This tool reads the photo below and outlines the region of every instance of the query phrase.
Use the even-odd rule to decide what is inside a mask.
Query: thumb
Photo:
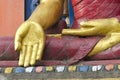
[[[16,50],[20,50],[22,45],[22,40],[27,33],[29,29],[29,24],[30,26],[29,22],[24,22],[18,29],[15,35],[14,46],[15,51]]]
[[[106,19],[96,19],[84,22],[82,22],[79,24],[83,27],[95,27],[100,26],[109,25],[114,23],[118,23],[119,22],[117,18],[108,18]]]
[[[80,25],[85,28],[86,27],[93,27],[98,24],[97,23],[96,21],[84,21],[86,22],[81,22]]]
[[[14,47],[15,51],[17,51],[21,50],[21,42],[19,42],[15,41],[15,43]]]

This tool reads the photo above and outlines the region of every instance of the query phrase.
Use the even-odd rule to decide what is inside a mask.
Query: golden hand
[[[62,32],[62,34],[71,35],[86,36],[92,36],[99,35],[106,36],[98,42],[94,48],[89,54],[88,56],[92,56],[109,48],[110,48],[120,42],[120,35],[119,37],[120,33],[120,24],[118,19],[116,18],[110,18],[106,19],[98,19],[85,22],[82,22],[80,23],[81,27],[80,29],[64,29]]]
[[[15,40],[15,49],[20,51],[20,55],[19,64],[21,66],[25,66],[25,67],[30,65],[34,65],[36,61],[37,60],[41,60],[42,56],[43,48],[44,50],[45,40],[45,35],[43,29],[45,30],[52,26],[53,25],[61,18],[63,11],[63,6],[64,0],[39,0],[41,1],[40,3],[31,15],[27,21],[23,23],[17,31],[16,33]]]
[[[120,43],[120,32],[113,32],[107,35],[102,39],[100,40],[89,54],[88,56],[91,56],[89,57],[96,55],[94,54],[98,54],[98,53],[106,50],[114,46],[119,43]],[[120,27],[120,26],[119,25],[119,27]]]
[[[38,24],[38,23],[31,21],[27,21],[23,23],[18,29],[15,36],[15,50],[16,50],[20,51],[19,64],[21,66],[27,67],[27,66],[31,65],[35,65],[36,61],[37,60],[41,60],[44,47],[45,43],[45,35],[43,30],[41,26],[41,25]]]
[[[98,19],[89,21],[83,22],[80,23],[81,27],[80,29],[63,29],[62,34],[64,34],[69,35],[67,34],[72,35],[86,36],[101,35],[105,35],[111,32],[112,31],[113,33],[113,31],[117,32],[115,31],[120,31],[120,28],[117,26],[119,26],[119,22],[117,18],[110,18],[106,19]]]

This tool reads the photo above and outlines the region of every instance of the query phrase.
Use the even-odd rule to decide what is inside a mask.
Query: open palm
[[[40,24],[37,23],[32,21],[27,21],[23,23],[19,28],[16,33],[15,38],[15,50],[21,51],[20,52],[19,65],[22,66],[26,66],[24,67],[31,65],[35,65],[36,61],[37,60],[41,60],[44,47],[45,43],[45,35],[43,30]]]

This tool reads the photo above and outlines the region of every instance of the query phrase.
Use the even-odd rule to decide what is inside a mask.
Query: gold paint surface
[[[75,66],[69,66],[68,69],[69,72],[73,72],[76,71],[77,67]]]
[[[49,67],[46,67],[46,71],[53,71],[55,69],[51,66],[47,66]]]
[[[12,73],[13,68],[11,67],[9,67],[5,69],[5,73],[10,74],[8,73]]]
[[[119,37],[120,33],[120,24],[118,19],[116,18],[107,18],[109,19],[105,18],[107,19],[100,19],[92,20],[84,22],[82,22],[80,23],[81,27],[80,29],[63,29],[62,34],[65,35],[81,36],[103,36],[105,37],[100,40],[89,54],[88,56],[90,56],[90,57],[95,55],[96,54],[108,49],[114,46],[119,43],[120,43],[120,35]]]
[[[15,41],[14,39],[15,46],[15,50],[20,51],[19,66],[22,66],[27,67],[32,65],[33,66],[37,63],[35,62],[42,59],[42,55],[45,43],[45,35],[44,30],[48,29],[49,28],[53,25],[61,18],[63,11],[62,9],[64,4],[64,0],[41,0],[40,5],[38,5],[36,9],[34,11],[29,18],[29,19],[22,23],[18,29],[17,30],[15,36]]]
[[[120,65],[118,65],[118,69],[120,70]]]

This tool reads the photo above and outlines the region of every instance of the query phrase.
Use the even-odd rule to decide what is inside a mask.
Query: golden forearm
[[[94,56],[94,55],[106,50],[114,46],[119,43],[120,43],[120,26],[117,26],[116,29],[112,30],[115,32],[110,32],[110,33],[105,35],[105,37],[98,42],[93,49],[89,54],[88,56]],[[88,30],[83,31],[85,30],[76,29],[72,30],[73,29],[69,29],[67,30],[66,28],[64,31],[63,29],[63,34],[75,35],[80,36],[90,36],[94,35],[92,36],[97,35],[98,31],[96,32],[90,30],[86,31]],[[115,30],[117,31],[114,31]]]
[[[56,37],[61,38],[62,36],[62,34],[48,34],[45,36],[50,37]]]
[[[63,29],[62,32],[63,35],[67,35],[80,36],[85,36],[98,35],[96,33],[99,31],[94,31],[94,29]]]
[[[108,19],[100,19],[86,22],[82,22],[81,24],[81,28],[79,29],[64,29],[62,32],[62,34],[69,35],[84,36],[94,36],[99,35],[106,36],[98,42],[94,48],[89,54],[89,56],[92,56],[106,50],[107,49],[108,49],[119,43],[120,43],[120,24],[118,19],[116,18],[110,18]]]
[[[34,21],[40,24],[42,24],[40,25],[44,28],[42,29],[47,29],[48,28],[54,24],[59,20],[62,15],[63,11],[63,8],[64,0],[41,0],[40,6],[39,4],[38,6],[32,14],[29,19],[29,20]]]
[[[108,35],[104,38],[99,41],[94,48],[89,54],[88,56],[94,56],[94,55],[106,50],[114,46],[119,43],[120,43],[120,33],[112,33]]]
[[[80,23],[81,27],[80,29],[63,29],[62,34],[69,35],[85,36],[91,36],[100,35],[105,36],[110,33],[115,32],[120,32],[120,27],[119,20],[116,18],[110,18],[106,19],[98,19],[89,21],[83,22]]]

